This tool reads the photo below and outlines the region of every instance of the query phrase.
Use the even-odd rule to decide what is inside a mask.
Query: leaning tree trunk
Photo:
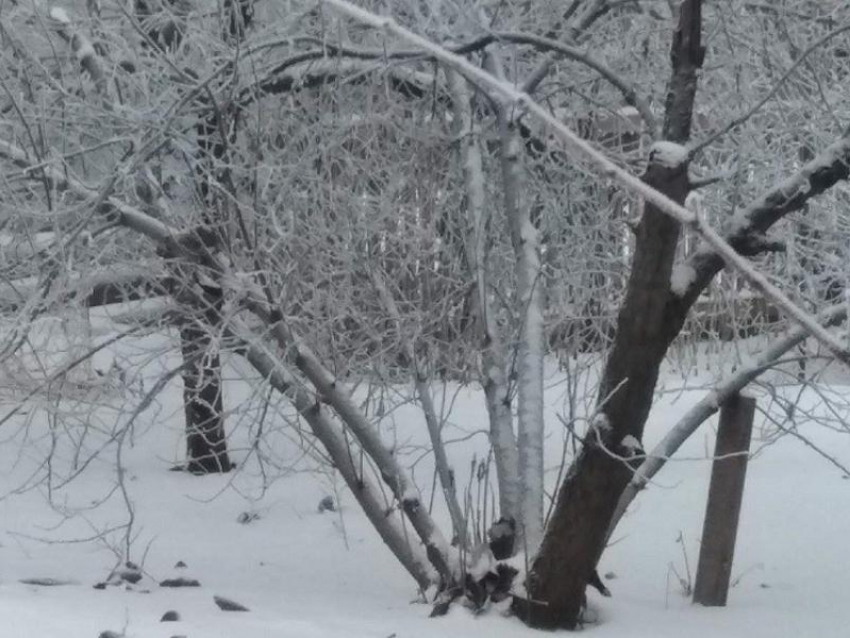
[[[526,582],[528,599],[515,598],[514,609],[530,626],[575,628],[584,602],[586,585],[604,548],[606,533],[620,496],[632,475],[629,467],[610,453],[627,456],[633,438],[640,442],[651,405],[660,365],[678,326],[664,311],[670,292],[670,279],[679,233],[679,223],[648,202],[637,230],[635,251],[624,303],[621,307],[613,349],[608,359],[600,390],[597,415],[592,424],[583,449],[561,487],[544,539]],[[679,144],[688,140],[699,69],[704,51],[701,45],[701,0],[684,0],[671,51],[672,77],[665,107],[664,144],[655,145],[643,180],[681,205],[688,193],[687,153]]]

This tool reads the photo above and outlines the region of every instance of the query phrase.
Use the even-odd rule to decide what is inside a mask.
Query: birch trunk
[[[490,428],[490,439],[495,461],[499,491],[500,516],[519,521],[520,488],[518,452],[506,375],[505,351],[488,290],[490,277],[487,244],[488,215],[486,206],[485,179],[479,135],[472,117],[469,93],[465,79],[454,71],[446,69],[448,82],[452,95],[452,104],[458,125],[467,203],[467,210],[471,232],[467,253],[470,271],[475,279],[479,304],[477,322],[482,344],[481,355],[482,381]]]
[[[500,154],[505,210],[509,222],[516,261],[516,282],[521,321],[517,359],[518,397],[517,439],[521,497],[519,526],[528,556],[535,553],[543,534],[543,443],[544,438],[543,387],[544,330],[543,321],[543,288],[538,230],[531,219],[530,208],[522,205],[521,194],[523,178],[520,163],[521,142],[515,124],[501,109],[499,115],[500,135]]]

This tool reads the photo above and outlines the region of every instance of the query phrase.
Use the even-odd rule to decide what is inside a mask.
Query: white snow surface
[[[688,150],[685,146],[669,141],[657,141],[651,145],[649,156],[652,162],[669,168],[674,168],[685,163],[688,157]]]
[[[495,611],[478,616],[456,604],[445,618],[429,619],[430,605],[417,604],[414,583],[386,549],[338,478],[303,456],[282,417],[288,409],[276,403],[263,427],[278,464],[262,468],[276,479],[263,491],[256,456],[250,456],[249,415],[235,420],[230,446],[241,468],[231,475],[198,477],[167,470],[183,453],[181,387],[175,381],[137,419],[134,432],[122,448],[126,487],[136,518],[132,559],[143,564],[144,579],[130,591],[116,586],[97,591],[91,585],[106,580],[117,561],[109,546],[120,547],[121,533],[104,533],[101,541],[79,542],[127,519],[118,492],[94,508],[115,486],[114,446],[67,485],[52,484],[53,507],[48,503],[46,482],[24,492],[16,490],[37,472],[50,445],[51,423],[44,412],[30,407],[4,424],[0,463],[0,633],[3,638],[95,638],[107,628],[132,638],[235,638],[434,638],[441,636],[504,638],[544,636]],[[695,569],[711,463],[706,455],[713,447],[713,425],[703,427],[677,455],[687,461],[670,463],[640,496],[616,532],[598,568],[614,596],[605,600],[589,589],[588,633],[596,638],[705,638],[716,636],[756,638],[836,637],[846,635],[847,531],[850,527],[850,481],[796,438],[785,437],[769,444],[764,438],[768,422],[757,422],[750,465],[732,575],[735,582],[726,608],[702,608],[689,602],[672,570],[685,575],[684,550],[691,570]],[[462,440],[448,449],[464,494],[471,457],[487,458],[487,434],[472,434],[487,422],[483,393],[473,388],[449,388],[458,395],[443,437]],[[705,391],[675,391],[662,394],[650,417],[643,442],[649,450]],[[561,454],[562,426],[555,414],[563,407],[563,387],[553,369],[547,368],[547,490],[552,490]],[[414,460],[428,439],[424,423],[414,404],[392,410],[387,427],[394,426]],[[801,425],[799,431],[846,465],[850,462],[850,434]],[[249,401],[251,386],[236,379],[248,370],[242,362],[230,360],[225,401],[232,408]],[[167,339],[156,334],[122,344],[115,357],[125,362]],[[104,401],[95,406],[73,405],[81,413],[88,410],[108,434],[117,417]],[[417,463],[415,475],[425,503],[429,502],[432,472],[430,457]],[[180,360],[175,356],[147,362],[145,387]],[[156,583],[177,573],[200,580],[200,588],[166,589]],[[250,608],[248,613],[223,613],[213,602],[213,595],[228,597]],[[77,582],[52,588],[19,583],[32,577],[49,577]],[[340,511],[317,513],[317,503],[328,494],[341,502]],[[800,395],[801,411],[818,408],[819,396],[807,390]],[[17,404],[15,395],[0,393],[0,419]],[[93,451],[107,437],[90,429],[84,447]],[[437,493],[434,514],[447,531],[449,519]],[[67,466],[71,456],[59,446],[55,453],[55,467]],[[163,612],[178,610],[181,621],[160,623]],[[668,372],[661,382],[669,389],[682,381]],[[795,399],[801,388],[792,386],[776,390]],[[236,521],[245,512],[253,515],[246,524]],[[186,570],[174,570],[178,560],[187,563]]]

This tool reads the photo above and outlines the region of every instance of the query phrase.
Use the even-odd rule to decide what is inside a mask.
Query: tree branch
[[[795,304],[745,259],[722,237],[702,219],[617,165],[583,139],[570,128],[550,114],[548,110],[535,102],[529,95],[425,38],[402,27],[392,19],[375,15],[344,0],[322,0],[328,5],[357,21],[392,34],[428,52],[441,61],[477,83],[488,87],[518,109],[524,109],[549,126],[570,147],[587,158],[605,175],[652,204],[661,212],[689,226],[729,265],[733,267],[796,322],[804,326],[840,360],[850,365],[850,352],[809,314]],[[665,123],[665,131],[681,125],[676,118]],[[798,193],[796,199],[808,199],[808,193]],[[847,178],[847,165],[843,163],[842,178]],[[687,153],[680,159],[687,162]]]

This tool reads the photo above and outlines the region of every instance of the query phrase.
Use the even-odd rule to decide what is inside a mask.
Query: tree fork
[[[599,395],[598,413],[588,433],[586,443],[562,485],[541,546],[526,582],[528,599],[514,598],[513,610],[529,625],[542,628],[576,628],[585,600],[585,587],[604,549],[607,530],[619,499],[633,472],[621,457],[629,452],[623,442],[628,436],[640,441],[650,409],[661,363],[671,340],[681,324],[666,322],[665,308],[670,292],[670,279],[679,233],[679,222],[665,215],[658,207],[647,201],[637,231],[635,252],[625,298],[619,314],[614,346],[606,364]],[[689,137],[698,73],[705,53],[701,43],[701,0],[685,0],[681,5],[679,21],[671,47],[672,78],[665,106],[664,140],[685,143]],[[681,205],[689,192],[687,156],[670,158],[661,153],[651,157],[643,181]]]

